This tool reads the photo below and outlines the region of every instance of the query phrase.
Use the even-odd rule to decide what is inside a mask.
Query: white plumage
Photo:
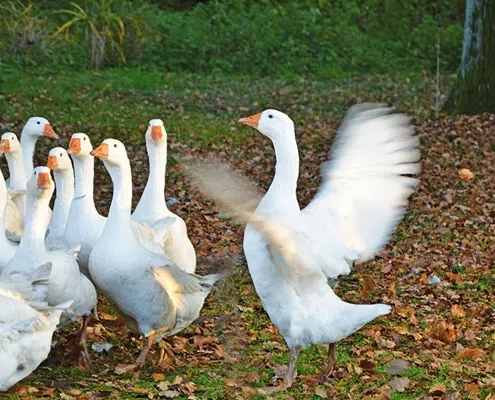
[[[292,351],[289,368],[282,386],[268,391],[280,390],[291,386],[295,371],[295,362],[301,348],[311,344],[330,343],[329,365],[324,375],[329,376],[335,362],[334,344],[354,332],[373,319],[391,312],[388,304],[356,305],[343,302],[328,285],[327,280],[350,272],[354,261],[363,262],[373,257],[386,243],[404,214],[408,196],[413,192],[417,180],[408,175],[415,175],[419,170],[418,142],[405,116],[391,113],[390,109],[375,105],[360,105],[350,109],[335,138],[330,161],[322,166],[322,183],[316,195],[306,208],[301,210],[297,201],[296,192],[299,167],[299,157],[292,120],[286,114],[270,109],[239,121],[254,127],[272,140],[277,157],[275,177],[253,214],[253,204],[261,197],[251,190],[249,182],[239,175],[232,175],[217,165],[208,167],[203,164],[190,170],[198,183],[237,217],[247,223],[243,245],[251,276],[264,308]]]

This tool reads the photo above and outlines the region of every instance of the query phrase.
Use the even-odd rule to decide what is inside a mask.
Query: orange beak
[[[81,150],[81,140],[78,138],[74,138],[70,140],[68,152],[70,154],[76,154],[74,155],[80,154]]]
[[[93,150],[90,154],[98,158],[107,158],[108,156],[108,145],[105,143],[101,143],[98,147]]]
[[[248,126],[255,127],[253,128],[258,128],[259,121],[261,117],[261,113],[259,113],[243,118],[239,119],[239,122]]]
[[[57,168],[58,166],[58,164],[56,156],[48,156],[48,158],[46,166],[52,170]]]
[[[38,175],[37,181],[37,185],[39,189],[41,189],[46,190],[50,188],[51,178],[49,173],[44,172],[40,172]]]
[[[0,145],[0,152],[4,153],[5,152],[9,152],[10,150],[10,141],[7,139],[2,139]]]
[[[151,138],[156,142],[160,142],[163,136],[161,126],[157,126],[153,125],[151,129]]]
[[[45,124],[43,132],[43,135],[54,139],[58,139],[59,137],[55,132],[51,126],[50,124]]]

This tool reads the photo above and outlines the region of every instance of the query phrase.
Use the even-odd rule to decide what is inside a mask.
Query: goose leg
[[[87,346],[87,329],[89,321],[91,316],[90,315],[86,315],[82,317],[82,321],[81,330],[79,336],[78,347],[77,345],[78,351],[78,364],[84,366],[89,372],[91,369],[91,362],[90,357]]]
[[[282,385],[269,387],[259,389],[260,392],[266,394],[270,394],[286,390],[292,386],[296,371],[296,362],[300,353],[301,347],[290,348],[290,356],[289,363]]]
[[[156,335],[155,332],[153,332],[146,337],[145,337],[142,350],[136,361],[137,362],[133,365],[135,370],[139,369],[143,367],[147,356],[149,351],[153,344]]]
[[[328,363],[326,368],[325,371],[320,374],[318,378],[318,382],[321,383],[326,382],[331,375],[333,373],[336,362],[336,343],[331,343],[329,344],[328,353]]]

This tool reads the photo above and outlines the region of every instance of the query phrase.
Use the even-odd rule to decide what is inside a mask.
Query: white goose
[[[39,272],[35,281],[29,281],[23,274],[13,273],[8,277],[0,280],[0,391],[6,391],[13,385],[27,376],[38,367],[41,362],[46,359],[51,349],[52,337],[60,318],[62,312],[69,306],[71,302],[52,307],[46,304],[36,301],[37,291],[42,292],[46,289],[34,288],[41,286],[46,286],[51,269],[51,264],[38,267]]]
[[[81,247],[78,257],[78,261],[82,271],[87,276],[89,276],[88,262],[89,256],[94,245],[100,237],[106,222],[106,217],[99,214],[95,206],[94,199],[94,157],[90,154],[93,148],[89,138],[85,133],[74,133],[71,137],[68,150],[74,164],[75,182],[74,195],[70,207],[65,230],[64,237],[70,246],[80,245]]]
[[[0,274],[14,255],[17,250],[17,244],[14,243],[7,239],[7,236],[5,236],[5,212],[7,205],[7,187],[5,184],[5,180],[2,171],[0,171]]]
[[[188,236],[186,224],[183,219],[170,211],[167,207],[165,199],[165,176],[167,161],[167,133],[161,119],[152,119],[149,123],[145,136],[146,145],[149,161],[149,174],[147,183],[140,199],[132,215],[133,220],[150,225],[159,231],[165,228],[166,232],[163,243],[165,254],[170,258],[183,270],[190,273],[194,273],[196,268],[196,256],[194,248]]]
[[[68,301],[73,301],[70,309],[66,310],[62,316],[63,323],[72,321],[81,316],[83,317],[83,328],[81,332],[81,352],[82,360],[87,368],[89,368],[89,358],[85,344],[85,328],[90,314],[96,306],[96,291],[93,285],[80,271],[73,250],[67,251],[47,251],[45,246],[44,239],[49,219],[48,212],[50,199],[54,191],[54,184],[51,178],[49,168],[42,166],[35,168],[32,177],[28,180],[26,198],[26,219],[25,230],[17,251],[1,274],[6,277],[12,272],[20,272],[29,276],[33,275],[35,266],[48,262],[52,262],[52,270],[48,286],[48,290],[45,301],[52,306]]]
[[[417,180],[404,175],[415,175],[419,170],[418,140],[413,134],[408,118],[402,115],[390,114],[390,110],[377,105],[363,105],[350,108],[334,142],[330,161],[322,167],[322,183],[315,197],[306,208],[300,210],[296,195],[299,166],[298,152],[292,120],[282,112],[270,109],[239,121],[255,128],[272,140],[277,158],[275,176],[269,189],[259,203],[254,214],[249,213],[254,195],[244,189],[246,184],[228,184],[239,180],[222,177],[219,168],[213,169],[209,178],[204,171],[196,171],[203,182],[204,189],[248,224],[244,236],[244,250],[252,279],[265,310],[284,338],[290,350],[289,366],[282,385],[264,389],[267,393],[290,388],[294,378],[296,361],[301,349],[311,344],[329,344],[328,366],[319,379],[326,379],[331,375],[336,361],[335,344],[375,318],[390,313],[390,307],[384,304],[366,305],[349,304],[341,300],[328,285],[327,280],[350,272],[353,261],[362,262],[370,259],[385,245],[404,213],[408,197],[414,190]],[[224,189],[230,185],[232,192]]]
[[[53,171],[56,190],[56,196],[53,210],[47,230],[45,241],[46,246],[50,249],[66,249],[69,247],[67,242],[64,237],[65,230],[70,207],[74,194],[74,174],[72,164],[69,156],[64,148],[60,147],[50,149],[46,166]]]
[[[2,135],[0,145],[0,152],[4,154],[8,165],[10,176],[7,185],[9,196],[5,213],[5,220],[6,224],[5,228],[9,237],[21,237],[24,230],[26,177],[24,169],[24,163],[22,147],[16,136],[13,132],[7,132]]]
[[[107,222],[100,238],[92,250],[89,261],[89,270],[94,282],[102,292],[116,307],[125,320],[130,329],[145,336],[145,342],[141,353],[132,368],[138,368],[143,366],[148,352],[153,342],[166,335],[173,335],[188,326],[198,317],[206,297],[214,284],[221,276],[217,274],[202,277],[184,272],[169,259],[146,248],[137,240],[131,226],[132,184],[131,166],[124,145],[120,141],[113,139],[106,139],[91,153],[102,160],[113,182],[113,196]]]
[[[14,255],[16,251],[18,246],[9,240],[7,238],[5,232],[5,222],[4,220],[7,203],[7,190],[3,174],[0,169],[0,274],[7,264]]]
[[[65,231],[64,236],[69,246],[81,245],[81,249],[78,256],[78,261],[83,272],[89,277],[88,261],[92,248],[100,237],[106,224],[107,218],[99,214],[95,206],[94,199],[94,158],[91,154],[93,148],[89,137],[83,133],[74,133],[70,140],[68,152],[71,156],[74,163],[75,181],[75,192],[70,208]],[[163,252],[158,245],[154,243],[155,232],[151,227],[132,221],[132,228],[134,233],[140,242],[154,251]]]
[[[36,143],[39,138],[43,136],[55,139],[59,139],[59,136],[55,132],[47,119],[42,117],[32,117],[28,119],[21,132],[20,142],[23,151],[24,163],[24,168],[26,177],[30,177],[33,173],[34,166],[33,161]]]

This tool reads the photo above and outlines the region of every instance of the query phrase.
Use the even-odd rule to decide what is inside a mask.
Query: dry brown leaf
[[[447,323],[444,321],[434,321],[427,326],[425,330],[425,335],[441,341],[446,343],[450,343],[454,342],[457,338],[455,327],[452,323]]]
[[[50,388],[45,388],[41,393],[42,396],[52,396],[53,392],[54,392],[54,388],[48,387]]]
[[[215,353],[218,357],[223,358],[225,355],[225,346],[222,344],[217,344],[215,347]]]
[[[479,385],[475,383],[469,383],[464,385],[464,390],[471,394],[471,395],[475,397],[478,396],[480,389]]]
[[[360,362],[359,365],[360,368],[365,371],[374,371],[376,366],[376,364],[374,361],[365,359]]]
[[[224,378],[224,384],[225,382],[226,386],[233,387],[237,386],[237,383],[235,379],[233,378]]]
[[[459,170],[459,175],[462,180],[469,180],[473,179],[474,175],[470,170],[466,168],[463,168]]]
[[[432,387],[430,388],[429,393],[430,394],[433,396],[438,397],[445,395],[446,392],[446,388],[444,384],[442,383],[437,383]]]
[[[477,360],[483,358],[486,354],[484,350],[477,348],[467,348],[463,350],[458,354],[459,359],[460,358],[471,358],[475,360]]]
[[[320,386],[318,386],[317,388],[316,386],[315,393],[316,395],[324,399],[326,399],[328,397],[326,389]]]
[[[453,304],[451,308],[451,312],[453,317],[457,318],[461,318],[465,317],[466,313],[461,305],[457,304]]]
[[[407,335],[409,334],[409,330],[405,327],[401,326],[396,326],[394,329],[396,332],[402,335]]]
[[[159,395],[168,398],[173,398],[177,397],[181,395],[180,392],[179,392],[175,390],[165,390],[167,391],[160,392]]]
[[[165,375],[161,373],[156,373],[152,374],[152,376],[153,380],[157,382],[160,381],[164,381],[165,379]]]
[[[409,379],[405,377],[400,377],[402,378],[396,378],[392,380],[387,383],[389,387],[393,390],[398,392],[402,392],[409,387],[410,383]]]
[[[213,337],[208,337],[197,335],[195,337],[194,335],[193,341],[194,345],[198,347],[201,347],[208,344],[215,343],[217,340],[217,338]]]

